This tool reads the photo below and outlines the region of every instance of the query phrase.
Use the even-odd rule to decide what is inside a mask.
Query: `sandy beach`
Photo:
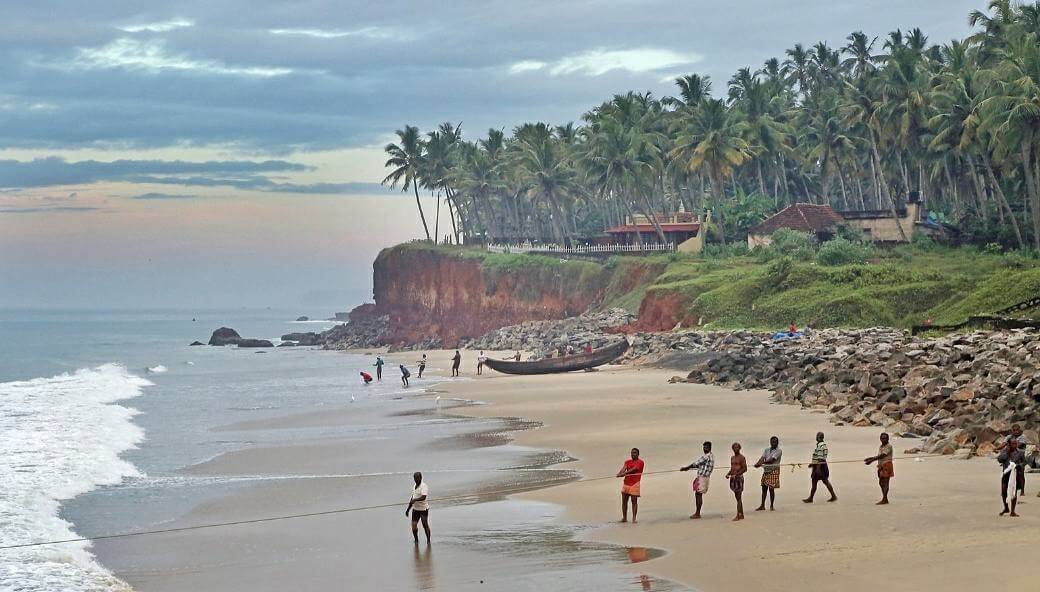
[[[510,418],[477,435],[448,435],[418,459],[408,445],[389,439],[346,441],[319,438],[228,453],[185,471],[195,477],[282,473],[290,478],[245,484],[223,492],[170,524],[176,526],[357,505],[387,503],[377,494],[382,479],[408,480],[404,467],[380,476],[381,466],[361,466],[371,477],[344,476],[345,461],[379,445],[432,473],[429,479],[440,496],[471,494],[485,503],[450,505],[433,497],[435,538],[451,540],[449,546],[413,549],[399,508],[98,543],[97,550],[104,564],[140,591],[199,590],[333,589],[444,590],[491,589],[519,563],[527,580],[509,580],[510,589],[543,589],[568,552],[584,553],[589,579],[570,583],[568,589],[602,589],[595,579],[628,570],[632,589],[670,590],[674,583],[707,592],[755,589],[844,590],[974,590],[1005,586],[1028,588],[1034,577],[1030,561],[1018,558],[1040,542],[1040,505],[1033,476],[1019,519],[999,518],[999,468],[993,460],[897,459],[890,506],[879,508],[875,469],[858,462],[832,465],[832,479],[840,501],[828,504],[823,490],[812,505],[802,503],[810,485],[806,469],[783,468],[776,512],[758,512],[760,470],[749,471],[745,499],[746,521],[733,523],[735,504],[725,479],[731,442],[740,441],[752,464],[773,434],[780,436],[785,462],[807,462],[816,431],[826,431],[832,460],[855,460],[876,454],[878,429],[831,426],[826,415],[770,402],[767,392],[738,392],[708,386],[667,383],[676,370],[610,366],[598,372],[526,377],[474,372],[476,352],[464,352],[463,380],[439,383],[416,399],[401,416],[432,413],[450,426],[459,413],[483,419]],[[691,472],[645,476],[638,524],[618,524],[620,480],[574,481],[572,470],[589,479],[615,474],[632,446],[641,448],[647,472],[673,470],[697,457],[704,439],[715,443],[716,469],[701,520],[692,522]],[[346,422],[350,409],[311,412],[222,428],[233,433],[260,429],[311,430]],[[527,463],[538,466],[564,459],[556,450],[576,459],[531,472],[528,485],[511,475],[480,470],[455,472],[457,467],[483,467],[518,451],[528,451]],[[504,499],[487,491],[539,487]],[[445,375],[449,352],[428,352]],[[414,360],[414,352],[387,355],[389,364]],[[894,439],[897,456],[917,441]],[[487,403],[455,407],[454,398]],[[534,430],[517,419],[541,423]]]
[[[633,446],[641,448],[647,472],[674,469],[699,457],[702,440],[715,444],[716,468],[700,521],[687,519],[692,510],[691,472],[644,477],[638,524],[619,524],[619,480],[576,482],[523,494],[527,498],[564,504],[567,520],[599,527],[589,535],[599,541],[667,549],[670,553],[638,568],[707,592],[757,589],[842,590],[972,590],[1011,587],[1030,588],[1037,581],[1032,561],[1008,560],[1040,544],[1040,499],[1034,497],[1040,476],[1030,476],[1020,518],[999,518],[999,468],[993,459],[956,460],[932,457],[918,461],[898,458],[917,441],[894,438],[897,457],[889,507],[880,507],[875,468],[858,462],[832,465],[832,481],[840,500],[829,504],[823,487],[812,505],[801,502],[809,488],[808,470],[783,468],[776,511],[755,512],[760,497],[760,470],[750,469],[744,501],[747,520],[734,524],[735,502],[725,479],[732,441],[741,442],[751,465],[774,434],[780,436],[785,462],[808,462],[816,431],[826,431],[832,460],[861,459],[876,454],[880,429],[832,426],[826,415],[770,402],[766,392],[737,392],[709,386],[666,383],[674,371],[616,366],[600,372],[524,377],[493,374],[442,388],[453,396],[481,399],[491,404],[467,410],[481,416],[519,416],[544,423],[544,427],[516,434],[518,444],[563,449],[579,460],[570,465],[588,478],[615,474]]]

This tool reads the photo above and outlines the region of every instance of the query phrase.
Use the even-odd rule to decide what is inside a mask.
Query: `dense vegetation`
[[[389,174],[383,182],[414,194],[430,241],[429,212],[422,212],[419,189],[439,196],[433,236],[439,236],[439,209],[443,199],[455,243],[531,239],[564,243],[596,234],[633,213],[713,210],[722,230],[718,242],[741,238],[745,229],[786,204],[797,202],[827,203],[839,210],[880,209],[891,211],[912,191],[920,191],[930,212],[966,231],[969,242],[1040,251],[1040,155],[1033,144],[1040,127],[1040,2],[1019,6],[1009,0],[992,0],[987,12],[973,12],[968,19],[977,31],[967,39],[933,46],[920,29],[891,32],[882,40],[854,31],[842,48],[797,45],[758,68],[741,67],[721,90],[708,77],[691,74],[677,79],[678,95],[658,99],[647,93],[620,94],[583,114],[580,124],[524,123],[507,136],[494,128],[478,141],[465,141],[460,128],[448,123],[424,135],[412,125],[397,132],[400,140],[387,146]]]

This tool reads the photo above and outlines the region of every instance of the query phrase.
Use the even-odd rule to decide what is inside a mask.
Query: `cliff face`
[[[478,337],[497,328],[532,320],[558,319],[580,314],[601,302],[610,283],[611,273],[604,265],[575,261],[565,262],[545,257],[496,255],[492,258],[476,253],[426,246],[404,245],[382,251],[374,263],[374,293],[377,313],[389,316],[389,331],[386,338],[388,344],[414,343],[438,337],[445,347],[455,347],[460,339]]]

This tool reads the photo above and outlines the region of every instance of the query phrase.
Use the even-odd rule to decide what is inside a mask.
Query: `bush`
[[[748,252],[747,246],[745,242],[734,242],[726,245],[714,244],[709,244],[705,245],[701,255],[707,259],[726,259],[734,257],[746,256]]]
[[[1001,244],[994,242],[990,242],[985,245],[983,252],[990,255],[999,255],[1003,253],[1003,248]]]
[[[782,254],[791,254],[801,249],[807,249],[811,250],[815,245],[815,239],[812,235],[798,231],[786,228],[780,228],[772,234],[771,245],[773,249]]]
[[[822,244],[816,256],[817,264],[832,266],[864,263],[877,252],[872,246],[865,243],[850,241],[843,238],[836,238]]]

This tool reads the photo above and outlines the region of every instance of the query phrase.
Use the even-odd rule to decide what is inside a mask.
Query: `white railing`
[[[494,253],[521,254],[528,253],[563,254],[627,253],[634,252],[670,252],[675,251],[675,243],[645,243],[642,244],[579,245],[574,247],[566,247],[558,245],[543,245],[521,244],[510,245],[498,244],[487,244],[487,251]]]

